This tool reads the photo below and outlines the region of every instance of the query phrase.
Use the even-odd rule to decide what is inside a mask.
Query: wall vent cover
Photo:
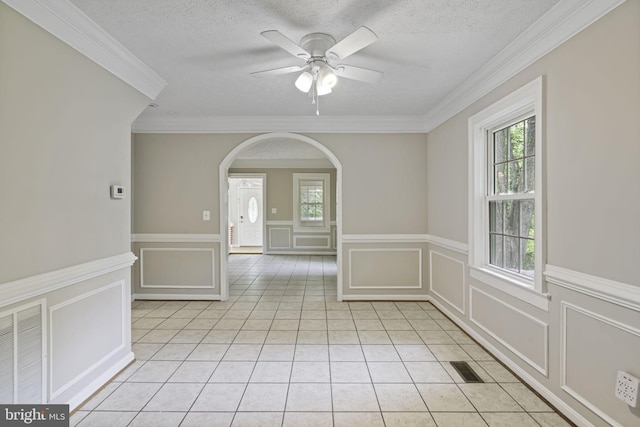
[[[42,304],[38,304],[9,311],[0,314],[0,402],[7,403],[41,403],[43,399],[44,370],[43,365],[43,349]]]
[[[461,361],[453,361],[449,363],[453,366],[453,367],[463,379],[467,383],[483,383],[483,381],[475,372],[470,366],[467,362]]]

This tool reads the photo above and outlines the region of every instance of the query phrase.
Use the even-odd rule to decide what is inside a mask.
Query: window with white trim
[[[329,174],[318,174],[297,173],[293,174],[294,182],[294,231],[328,231],[330,222],[329,217]]]
[[[478,113],[469,119],[469,234],[469,253],[470,273],[472,277],[539,306],[546,306],[542,276],[543,257],[542,184],[542,146],[541,142],[542,100],[542,78],[540,77]]]

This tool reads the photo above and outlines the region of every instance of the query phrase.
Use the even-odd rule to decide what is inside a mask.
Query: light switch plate
[[[202,215],[203,221],[209,221],[210,219],[210,211],[206,210],[204,210]]]

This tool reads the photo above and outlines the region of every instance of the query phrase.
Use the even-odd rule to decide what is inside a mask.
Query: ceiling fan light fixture
[[[330,94],[332,91],[331,87],[324,85],[319,81],[318,81],[316,85],[316,89],[317,93],[318,96],[322,96],[328,94]]]
[[[307,93],[310,89],[313,82],[313,77],[309,72],[305,71],[296,79],[295,84],[298,90]]]
[[[321,85],[327,87],[331,89],[336,85],[337,81],[337,76],[332,72],[333,71],[326,66],[320,69],[319,76],[319,81]]]

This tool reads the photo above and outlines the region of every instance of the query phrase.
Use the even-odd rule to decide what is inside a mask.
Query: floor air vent
[[[456,370],[466,383],[483,383],[483,381],[472,369],[467,362],[461,361],[452,361],[451,364],[455,370]]]

